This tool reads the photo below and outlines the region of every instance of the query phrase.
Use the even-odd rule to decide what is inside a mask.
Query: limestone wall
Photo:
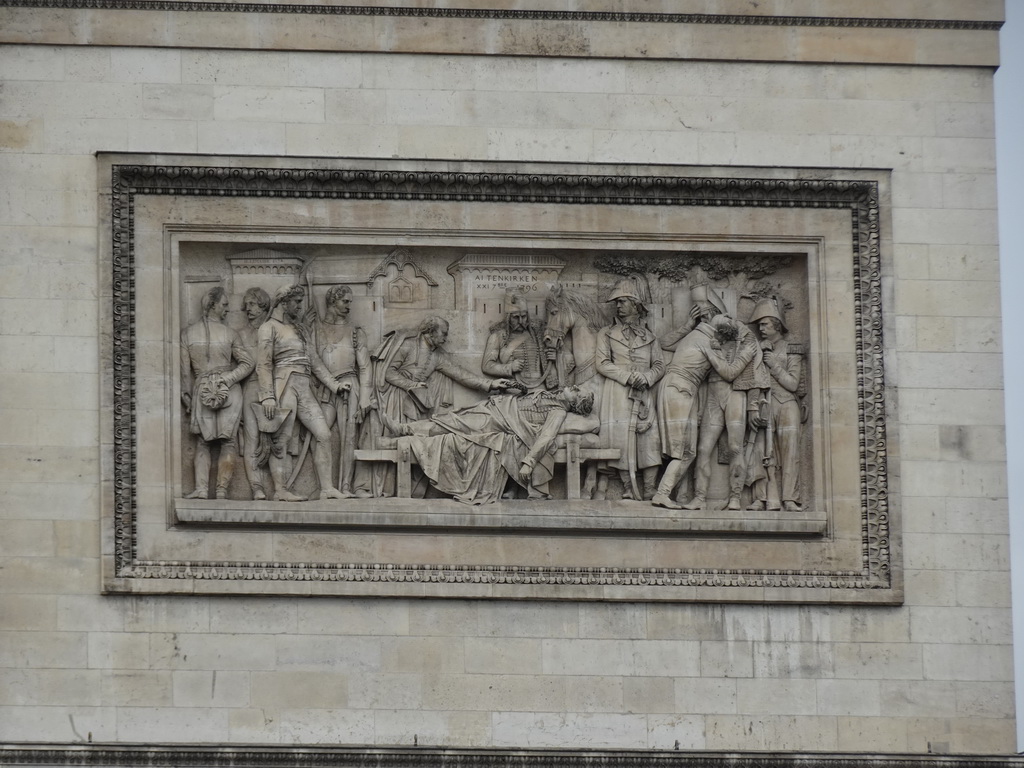
[[[12,741],[313,743],[881,751],[1012,752],[1014,736],[991,77],[997,51],[993,29],[882,28],[608,21],[485,20],[448,22],[438,19],[0,7],[0,74],[0,342],[2,409],[0,436],[0,739]],[[883,254],[886,376],[893,394],[888,432],[894,523],[901,535],[905,604],[898,606],[677,604],[390,599],[100,595],[101,490],[112,469],[101,462],[100,394],[107,372],[100,358],[99,188],[97,152],[662,164],[891,170],[891,251]],[[948,1],[931,18],[999,21],[1000,4]],[[918,4],[832,2],[831,13],[924,15]],[[745,14],[723,0],[688,11]],[[779,2],[763,13],[818,13]],[[660,54],[642,45],[649,26]]]

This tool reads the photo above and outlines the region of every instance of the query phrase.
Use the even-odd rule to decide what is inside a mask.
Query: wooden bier
[[[588,460],[619,460],[621,451],[617,448],[595,447],[585,447],[580,435],[564,435],[565,446],[557,449],[554,455],[555,464],[566,464],[566,476],[567,500],[581,499],[581,467]],[[411,466],[415,461],[415,457],[410,447],[408,437],[397,437],[397,447],[393,449],[356,449],[355,454],[356,461],[389,461],[397,464],[396,498],[411,498],[412,489]]]

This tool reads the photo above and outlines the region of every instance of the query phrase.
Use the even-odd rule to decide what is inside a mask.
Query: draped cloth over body
[[[432,417],[431,436],[415,435],[409,438],[411,449],[424,473],[436,489],[464,503],[487,504],[499,499],[510,477],[527,490],[543,491],[553,475],[555,438],[562,419],[548,420],[551,410],[558,409],[564,415],[565,411],[554,404],[545,409],[541,398],[550,397],[546,392],[520,397],[509,395],[497,395],[473,406]],[[518,475],[521,463],[531,454],[537,461],[528,483]]]
[[[418,329],[388,332],[371,358],[374,366],[373,393],[380,411],[397,423],[406,423],[449,411],[453,401],[453,380],[471,389],[488,392],[491,380],[474,374],[462,367],[445,348],[429,348]],[[367,491],[374,496],[394,496],[396,487],[394,466],[378,462],[372,469],[357,469],[355,487]],[[373,411],[363,423],[359,443],[363,449],[378,449],[382,447],[383,426],[377,413]],[[426,384],[427,388],[415,388],[419,384]]]

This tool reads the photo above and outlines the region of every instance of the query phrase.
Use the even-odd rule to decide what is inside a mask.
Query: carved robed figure
[[[603,465],[609,471],[617,472],[623,484],[623,498],[638,500],[653,497],[658,468],[662,460],[657,421],[657,409],[651,388],[664,376],[665,368],[658,339],[643,320],[648,315],[649,290],[640,279],[631,278],[620,281],[607,301],[615,303],[616,317],[612,324],[602,329],[597,336],[595,359],[597,371],[606,379],[602,392],[601,409],[601,431],[605,444],[622,447],[621,459],[608,461]],[[642,472],[643,490],[638,484],[637,472]]]

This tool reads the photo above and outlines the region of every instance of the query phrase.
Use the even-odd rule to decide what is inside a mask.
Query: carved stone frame
[[[937,29],[998,31],[1003,23],[997,21],[970,19],[950,19],[818,16],[790,16],[747,14],[632,12],[626,11],[588,11],[496,8],[406,7],[387,5],[324,5],[279,3],[193,2],[188,5],[188,12],[230,13],[297,14],[358,17],[524,20],[620,23],[653,23],[862,28],[889,29]],[[0,7],[123,10],[163,12],[182,11],[179,0],[1,0]]]
[[[215,746],[123,746],[81,744],[13,744],[0,749],[0,765],[23,766],[84,766],[90,768],[138,766],[202,766],[206,768],[463,768],[798,768],[810,765],[832,768],[1024,768],[1024,757],[1004,754],[975,755],[811,752],[732,752],[636,749],[608,750],[575,749],[441,748],[284,746],[278,747],[239,745]]]
[[[898,603],[903,597],[897,532],[890,509],[886,423],[893,405],[884,380],[883,307],[885,300],[882,224],[888,214],[888,174],[857,171],[646,167],[559,167],[358,160],[306,163],[280,159],[176,158],[101,155],[101,181],[109,171],[109,198],[101,191],[101,208],[109,217],[109,242],[101,242],[101,257],[109,260],[109,306],[104,318],[105,418],[101,427],[107,473],[104,477],[104,591],[154,593],[346,594],[351,595],[624,600]],[[136,204],[151,196],[181,198],[260,198],[274,200],[376,201],[395,206],[419,202],[494,203],[756,209],[800,209],[839,212],[849,216],[850,272],[853,291],[860,498],[860,568],[839,570],[780,568],[745,569],[740,562],[717,568],[524,565],[220,561],[143,559],[139,558],[136,303]]]

